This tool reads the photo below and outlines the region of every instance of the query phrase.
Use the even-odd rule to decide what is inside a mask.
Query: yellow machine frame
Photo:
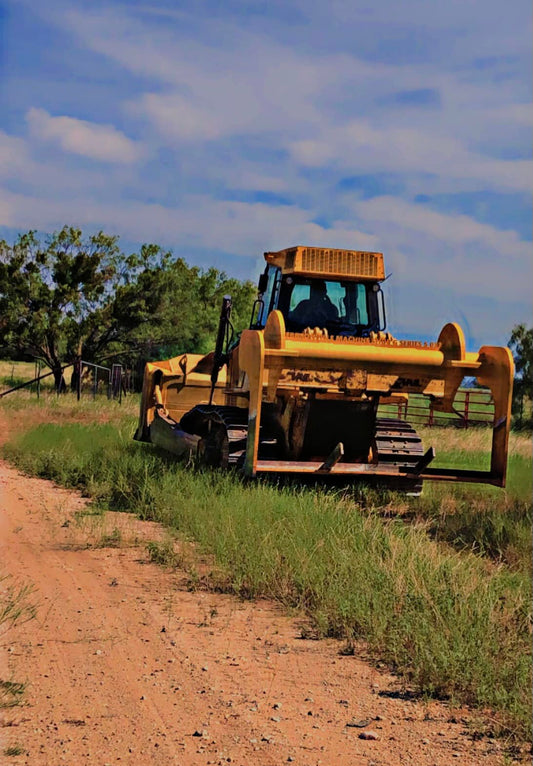
[[[272,310],[263,328],[244,330],[237,347],[229,353],[227,375],[218,379],[213,402],[209,397],[213,356],[188,355],[147,365],[137,439],[155,441],[180,454],[197,446],[198,438],[189,434],[179,449],[171,447],[181,416],[197,404],[206,403],[246,408],[248,413],[247,438],[243,469],[248,476],[264,473],[319,473],[383,477],[415,475],[421,479],[476,482],[505,487],[514,366],[509,348],[486,345],[475,352],[467,352],[463,332],[456,323],[445,324],[435,344],[398,340],[384,332],[373,332],[367,337],[331,337],[325,329],[308,328],[303,332],[287,332],[282,311]],[[455,397],[463,377],[474,376],[479,384],[490,389],[494,403],[494,415],[490,470],[442,469],[428,466],[432,455],[423,457],[414,468],[402,470],[374,459],[371,454],[366,462],[347,462],[342,460],[342,445],[323,460],[290,460],[262,459],[259,455],[260,426],[263,407],[277,403],[288,409],[300,397],[309,395],[349,403],[376,398],[404,397],[410,393],[421,393],[430,398],[434,409],[453,413]],[[385,277],[383,254],[379,253],[299,246],[264,255],[267,264],[278,267],[283,275],[294,274],[327,279],[380,283]]]

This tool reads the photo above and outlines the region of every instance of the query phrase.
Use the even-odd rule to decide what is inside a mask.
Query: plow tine
[[[416,475],[420,475],[424,470],[432,461],[436,455],[434,448],[430,447],[420,459],[413,467],[408,469],[408,473]]]
[[[317,472],[328,472],[341,460],[344,455],[344,448],[342,442],[339,442],[336,446],[332,451],[328,457],[317,470]]]

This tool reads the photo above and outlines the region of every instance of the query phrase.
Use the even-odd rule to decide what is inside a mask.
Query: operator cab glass
[[[266,268],[263,278],[267,282],[256,327],[264,327],[269,314],[273,309],[279,309],[284,316],[287,332],[303,332],[307,327],[327,329],[330,335],[363,337],[386,328],[382,293],[378,282],[358,282],[350,280],[329,280],[317,277],[305,277],[298,275],[282,275],[280,268],[270,265]]]

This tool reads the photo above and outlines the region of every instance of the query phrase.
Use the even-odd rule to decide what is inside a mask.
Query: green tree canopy
[[[515,363],[515,377],[513,395],[513,411],[517,417],[519,425],[531,427],[533,423],[533,416],[531,410],[531,402],[533,398],[533,328],[528,329],[524,323],[514,326],[509,341],[509,346],[512,350]]]
[[[0,347],[6,353],[23,353],[42,359],[54,373],[56,385],[60,385],[63,366],[80,356],[89,361],[97,361],[104,353],[108,355],[141,348],[145,356],[159,357],[184,351],[206,352],[213,347],[222,295],[231,293],[234,301],[234,318],[237,329],[241,329],[249,319],[254,290],[252,283],[238,281],[213,268],[203,271],[153,244],[143,245],[138,253],[126,255],[120,251],[117,237],[100,232],[85,238],[80,229],[66,226],[42,242],[33,231],[20,235],[13,245],[0,240]]]
[[[533,328],[526,328],[526,325],[522,323],[515,326],[512,331],[509,341],[509,346],[513,353],[516,371],[516,378],[515,385],[529,398],[533,398]]]

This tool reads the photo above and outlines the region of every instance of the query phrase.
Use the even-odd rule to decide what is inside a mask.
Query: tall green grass
[[[185,468],[146,446],[131,442],[133,420],[127,417],[120,425],[42,424],[12,441],[6,453],[21,469],[81,489],[112,509],[133,511],[143,518],[155,519],[175,529],[183,541],[194,540],[202,551],[213,556],[212,584],[244,596],[266,596],[305,611],[318,633],[348,639],[364,639],[375,656],[385,660],[423,693],[447,697],[498,710],[502,722],[522,734],[527,734],[530,717],[530,590],[528,568],[521,559],[515,569],[470,551],[459,551],[430,535],[440,497],[430,497],[425,510],[411,508],[412,523],[390,513],[395,497],[373,495],[374,503],[359,504],[349,491],[243,482],[232,474],[205,473]]]
[[[511,433],[508,467],[507,486],[504,490],[486,485],[444,484],[426,482],[422,498],[412,507],[418,521],[425,519],[428,523],[428,531],[437,539],[445,541],[459,549],[466,548],[527,573],[531,571],[532,543],[531,539],[533,483],[532,464],[532,445],[530,437]],[[475,429],[467,431],[447,431],[443,429],[424,429],[422,434],[426,444],[434,443],[437,450],[436,465],[444,467],[454,466],[463,468],[489,470],[491,430]]]

